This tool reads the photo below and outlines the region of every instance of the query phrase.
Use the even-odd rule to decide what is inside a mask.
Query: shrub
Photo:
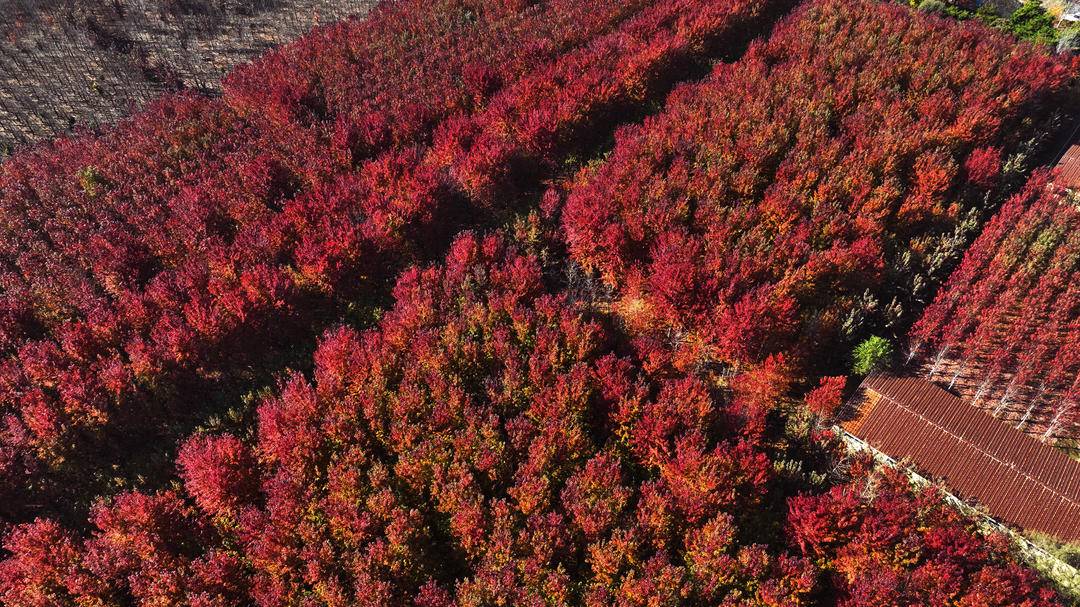
[[[941,0],[923,0],[918,4],[918,9],[924,12],[935,13],[943,15],[947,15],[950,10],[950,6]]]
[[[852,353],[852,372],[856,375],[866,375],[884,368],[889,364],[894,354],[893,345],[887,340],[878,336],[871,336],[859,344]]]
[[[820,354],[849,350],[842,324],[862,307],[887,313],[882,303],[895,299],[905,310],[917,307],[928,286],[919,282],[934,270],[937,250],[950,247],[965,216],[986,206],[987,186],[997,182],[999,160],[1038,135],[1023,125],[1034,115],[1042,115],[1076,77],[1064,60],[976,27],[922,15],[895,4],[838,0],[804,4],[738,64],[718,66],[708,79],[679,88],[661,114],[619,132],[614,150],[603,164],[581,173],[567,196],[562,218],[571,257],[614,290],[613,309],[626,312],[626,324],[648,364],[688,367],[710,363],[740,370],[782,352],[796,369],[833,373],[842,362]],[[901,93],[883,82],[910,82]]]
[[[833,377],[825,377],[820,380],[820,385],[809,392],[805,399],[806,406],[812,411],[827,419],[834,417],[841,405],[847,378],[843,376],[835,376]]]
[[[1055,28],[1055,18],[1047,12],[1040,0],[1025,0],[1024,4],[1007,19],[1005,29],[1022,39],[1045,44],[1052,44],[1056,42],[1058,34]]]

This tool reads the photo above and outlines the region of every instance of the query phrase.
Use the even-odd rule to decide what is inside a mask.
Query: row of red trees
[[[295,46],[249,69],[284,70],[292,53],[310,66],[272,86],[262,112],[254,82],[238,76],[224,102],[181,98],[142,118],[166,144],[132,164],[78,161],[50,177],[44,166],[64,163],[63,147],[121,148],[123,130],[16,159],[0,189],[0,226],[14,237],[3,277],[29,299],[6,303],[3,386],[9,478],[30,483],[3,503],[23,515],[49,495],[25,465],[71,463],[70,442],[88,428],[130,433],[139,421],[156,428],[165,412],[198,406],[185,373],[213,387],[256,384],[246,370],[256,350],[330,327],[312,357],[297,355],[276,388],[258,400],[252,426],[190,435],[178,450],[175,482],[100,497],[82,526],[39,517],[7,528],[0,568],[0,603],[14,607],[65,605],[313,606],[318,605],[573,605],[603,606],[720,605],[731,607],[929,605],[1054,607],[1061,601],[996,538],[989,540],[932,494],[913,495],[902,479],[878,476],[856,461],[848,482],[825,486],[842,448],[828,436],[800,436],[778,403],[790,393],[810,348],[832,343],[842,311],[880,271],[858,269],[867,260],[880,266],[914,239],[954,225],[951,197],[996,179],[1005,151],[1030,134],[1025,124],[1076,75],[1061,62],[993,34],[869,0],[810,0],[741,61],[679,91],[662,115],[621,134],[610,157],[566,187],[543,185],[700,61],[736,44],[778,5],[746,0],[658,0],[626,13],[608,4],[602,28],[584,16],[584,3],[497,3],[482,12],[436,1],[429,10],[452,13],[420,18],[384,6],[373,18],[432,24],[426,32],[378,38],[356,23],[313,36],[325,55]],[[453,78],[442,118],[415,80],[419,127],[367,118],[355,87],[381,87],[357,66],[355,85],[335,79],[397,42],[455,39],[452,28],[528,22],[537,9],[575,10],[594,31],[588,43],[567,41],[515,76],[513,59],[479,99]],[[107,274],[110,254],[83,260],[100,224],[132,232],[141,207],[186,240],[151,254],[136,273]],[[427,254],[443,261],[410,266],[395,282],[392,304],[371,328],[337,326],[349,304],[378,296],[378,276]],[[617,293],[614,306],[561,284],[564,246]],[[484,236],[468,231],[439,252],[440,231],[504,219],[537,205],[563,229],[553,229],[534,212]],[[839,405],[844,379],[828,378],[808,396],[806,406],[827,413]],[[177,190],[163,199],[109,177],[119,167]],[[40,296],[70,289],[94,304],[72,306]],[[385,78],[425,73],[420,53]],[[350,28],[371,47],[323,42]],[[202,210],[201,219],[167,221],[185,205]],[[720,378],[707,363],[718,359],[739,370]],[[353,136],[386,126],[402,138]],[[471,61],[465,51],[446,60],[464,69]],[[190,184],[185,174],[218,165]]]
[[[911,331],[911,358],[920,357],[930,377],[964,393],[971,402],[1044,439],[1077,438],[1080,397],[1080,287],[1074,281],[1080,259],[1080,213],[1075,196],[1053,185],[1053,173],[1036,174],[1023,192],[1010,199],[986,227],[934,301]]]
[[[168,100],[103,136],[61,142],[6,162],[0,175],[0,311],[0,399],[5,421],[0,437],[0,463],[6,515],[19,516],[58,499],[42,500],[41,471],[67,489],[126,458],[138,444],[169,444],[206,416],[206,402],[234,399],[261,381],[255,370],[290,364],[289,349],[309,339],[356,301],[378,299],[380,277],[390,277],[411,259],[437,252],[448,230],[470,219],[463,207],[512,213],[571,153],[587,150],[618,121],[646,105],[682,74],[758,29],[776,5],[768,0],[661,0],[648,3],[562,1],[537,3],[412,2],[383,7],[371,19],[387,27],[349,23],[314,35],[239,73],[224,102],[185,97]],[[271,79],[291,56],[306,77]],[[263,70],[268,94],[240,93]],[[389,115],[412,106],[424,111]],[[115,453],[102,455],[112,440]]]
[[[1032,123],[1054,107],[1053,97],[1076,80],[1076,71],[1067,62],[971,24],[962,26],[943,20],[912,20],[905,7],[873,2],[809,2],[766,42],[753,46],[741,62],[718,66],[709,79],[678,89],[662,113],[619,132],[610,161],[583,174],[569,193],[563,219],[572,258],[614,290],[613,306],[655,364],[721,363],[736,368],[784,351],[792,363],[812,361],[834,367],[874,322],[882,327],[905,289],[894,278],[924,283],[955,228],[1001,179],[1003,162],[1033,133]],[[877,312],[860,326],[858,316]]]
[[[865,607],[883,605],[1054,606],[1058,599],[1030,572],[1015,565],[1003,540],[987,541],[933,493],[914,497],[903,479],[856,473],[857,480],[821,495],[793,497],[784,505],[763,424],[774,403],[760,381],[737,384],[734,399],[725,398],[700,376],[660,378],[642,372],[634,359],[611,353],[615,336],[606,319],[564,294],[551,293],[536,255],[508,245],[506,237],[464,235],[453,244],[444,264],[406,271],[394,289],[396,303],[375,328],[361,333],[345,327],[328,332],[315,355],[314,381],[296,374],[259,407],[256,439],[249,444],[231,435],[197,436],[186,442],[177,461],[183,489],[124,494],[93,509],[91,536],[82,540],[44,518],[15,528],[4,543],[11,556],[0,563],[0,601],[13,607],[56,605],[416,605],[425,607],[576,604],[592,606],[712,605],[770,607],[823,604]]]
[[[437,0],[433,2],[380,3],[365,19],[352,19],[318,30],[296,43],[287,45],[230,74],[224,84],[226,102],[236,111],[261,125],[262,144],[284,148],[313,180],[345,167],[355,166],[391,147],[429,141],[433,129],[448,116],[481,110],[495,93],[564,53],[587,48],[593,40],[619,29],[625,22],[656,2],[645,0],[591,3],[580,0],[522,1]]]
[[[1058,604],[1060,600],[1033,572],[1009,557],[1010,539],[996,535],[987,537],[973,529],[971,521],[943,502],[937,490],[914,491],[905,477],[891,472],[878,473],[856,472],[854,480],[821,494],[790,498],[787,522],[790,544],[817,565],[841,596],[836,604],[843,607],[890,607],[904,605],[954,605],[966,607],[1012,605],[1027,607]]]

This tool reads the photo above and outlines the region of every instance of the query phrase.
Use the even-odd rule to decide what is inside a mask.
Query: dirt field
[[[221,78],[236,64],[249,60],[270,47],[294,39],[315,26],[366,13],[377,0],[0,0],[0,158],[25,144],[47,138],[79,126],[91,126],[116,121],[141,104],[166,91],[187,87],[212,93],[219,90]]]

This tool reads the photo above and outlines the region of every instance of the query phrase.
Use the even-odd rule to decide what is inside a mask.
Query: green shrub
[[[893,356],[894,350],[893,345],[886,339],[876,336],[872,336],[858,345],[852,353],[852,372],[857,375],[865,375],[881,369],[888,365]]]
[[[949,10],[949,6],[941,0],[923,0],[918,4],[918,9],[921,11],[942,14],[948,14]]]
[[[1022,39],[1047,44],[1056,43],[1058,34],[1054,26],[1055,22],[1054,17],[1047,12],[1038,0],[1026,0],[1022,7],[1017,10],[1005,23],[1005,29]]]
[[[922,0],[919,2],[913,3],[920,11],[937,14],[954,18],[960,20],[966,20],[975,16],[974,12],[962,6],[942,0]]]
[[[105,179],[95,167],[91,166],[87,166],[80,170],[77,175],[81,189],[91,198],[96,198],[102,191],[105,185]]]

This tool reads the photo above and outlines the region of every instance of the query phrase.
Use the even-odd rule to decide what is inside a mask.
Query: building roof
[[[1059,173],[1057,181],[1060,185],[1071,189],[1080,190],[1080,142],[1072,145],[1066,152],[1057,166]]]
[[[953,492],[963,497],[976,499],[997,519],[1029,529],[1045,532],[1066,540],[1080,540],[1080,464],[1059,451],[967,404],[942,388],[922,379],[885,376],[872,376],[862,383],[863,397],[853,419],[843,424],[847,430],[884,453],[896,459],[910,459],[917,469],[944,480]]]

